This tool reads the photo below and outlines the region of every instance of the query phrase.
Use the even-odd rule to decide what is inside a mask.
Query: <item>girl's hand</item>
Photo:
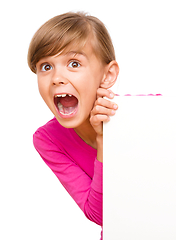
[[[113,99],[114,97],[114,93],[110,90],[109,90],[102,88],[98,88],[97,93],[97,100],[96,100],[92,111],[91,112],[90,118],[90,122],[97,134],[97,138],[99,136],[103,136],[103,122],[107,122],[110,120],[110,116],[116,115],[115,114],[116,110],[118,109],[118,105],[108,100],[103,98],[104,97],[108,97],[106,98]]]
[[[118,105],[108,100],[103,98],[104,97],[108,97],[106,98],[113,99],[114,97],[114,93],[110,90],[105,89],[103,88],[99,88],[97,91],[97,100],[96,100],[92,111],[91,112],[90,118],[90,122],[97,134],[96,140],[97,146],[97,160],[101,162],[103,162],[103,122],[107,122],[110,120],[110,116],[113,116],[118,108]]]

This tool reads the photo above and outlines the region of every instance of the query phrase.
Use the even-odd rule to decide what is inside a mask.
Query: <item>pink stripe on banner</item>
[[[136,95],[126,94],[123,96],[162,96],[162,94],[138,94]],[[119,94],[115,94],[115,96],[121,96]]]

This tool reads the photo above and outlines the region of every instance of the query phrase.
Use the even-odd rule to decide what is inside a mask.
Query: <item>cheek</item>
[[[92,73],[89,72],[84,79],[86,81],[82,81],[80,85],[79,86],[80,92],[82,96],[82,97],[86,103],[89,108],[92,108],[94,105],[95,100],[96,102],[97,93],[97,89],[99,88],[102,78],[102,74],[99,73],[101,72],[96,71]]]
[[[97,91],[98,85],[93,83],[94,84],[90,84],[90,82],[88,85],[84,85],[84,95],[82,95],[83,101],[84,101],[85,109],[88,109],[86,110],[91,111],[93,107],[97,97]]]
[[[41,82],[39,79],[38,84],[38,89],[41,96],[45,103],[48,107],[53,113],[54,115],[54,109],[52,99],[50,98],[50,94],[49,89],[50,89],[48,85],[44,83],[43,79]]]
[[[44,100],[45,102],[47,98],[47,97],[48,93],[47,95],[48,88],[47,83],[46,85],[45,81],[41,81],[41,79],[38,79],[38,89],[41,96]]]

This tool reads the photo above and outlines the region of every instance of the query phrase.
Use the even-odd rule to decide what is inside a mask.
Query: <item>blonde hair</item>
[[[31,70],[36,74],[36,65],[39,60],[45,57],[53,56],[67,49],[71,46],[76,45],[77,49],[81,50],[84,46],[87,41],[90,39],[93,50],[96,55],[102,62],[107,64],[114,60],[115,60],[115,53],[111,38],[105,26],[100,20],[95,17],[86,14],[81,12],[76,13],[72,12],[70,12],[57,16],[51,19],[41,26],[38,30],[34,35],[31,41],[28,52],[28,64]]]

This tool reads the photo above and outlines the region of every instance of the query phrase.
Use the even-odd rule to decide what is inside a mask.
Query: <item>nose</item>
[[[60,69],[56,69],[53,71],[52,80],[52,84],[55,85],[65,85],[69,82],[68,81],[66,77],[64,77],[64,72]]]

